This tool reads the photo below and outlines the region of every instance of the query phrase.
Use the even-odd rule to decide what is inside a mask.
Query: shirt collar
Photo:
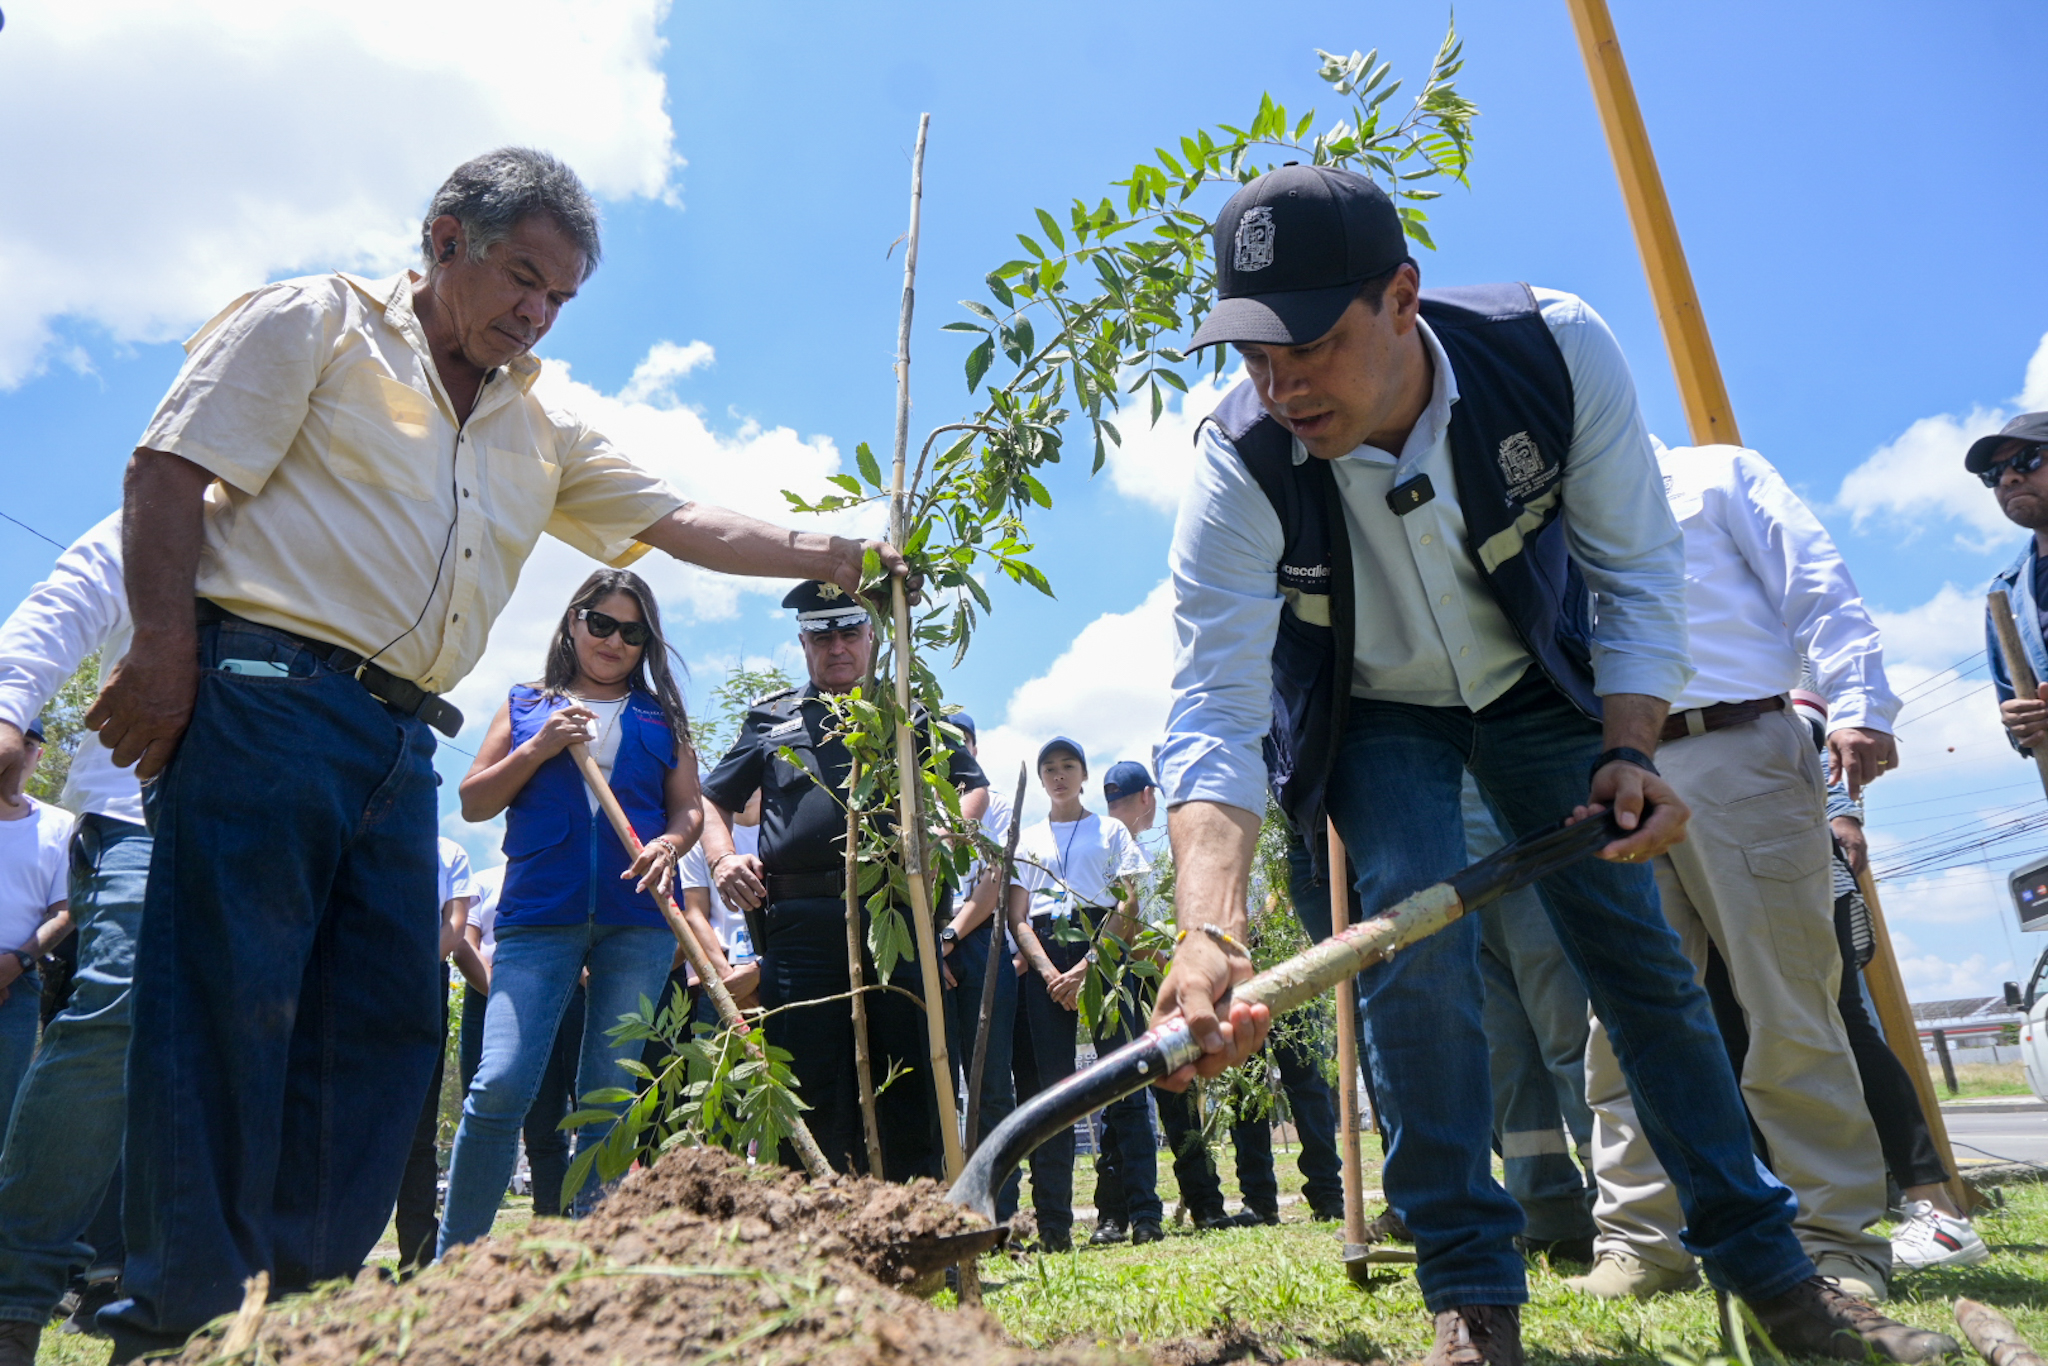
[[[401,334],[432,371],[432,353],[412,303],[412,294],[419,278],[411,270],[404,270],[391,277],[373,280],[344,273],[343,278],[383,315],[387,323]],[[529,351],[521,353],[500,369],[521,392],[529,391],[541,372],[542,362]]]
[[[1432,363],[1432,394],[1409,437],[1404,450],[1398,453],[1382,452],[1376,448],[1360,446],[1337,459],[1349,459],[1359,456],[1361,451],[1372,450],[1381,455],[1395,454],[1398,467],[1405,468],[1421,463],[1442,437],[1449,424],[1452,406],[1459,398],[1457,382],[1447,354],[1426,321],[1419,317],[1416,324],[1424,347]],[[1310,457],[1305,445],[1297,438],[1292,441],[1292,463],[1299,466]]]

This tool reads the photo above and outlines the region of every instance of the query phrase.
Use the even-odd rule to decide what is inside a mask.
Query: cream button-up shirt
[[[186,342],[187,360],[138,444],[185,458],[217,477],[207,494],[197,594],[251,620],[349,648],[431,691],[446,692],[474,667],[526,559],[544,530],[606,564],[624,567],[647,550],[635,535],[685,503],[669,487],[622,456],[601,433],[533,394],[542,362],[525,354],[488,375],[467,422],[458,421],[412,306],[412,274],[373,281],[336,273],[272,283],[235,301]]]

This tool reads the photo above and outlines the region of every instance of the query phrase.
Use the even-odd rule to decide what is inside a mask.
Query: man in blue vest
[[[1820,1278],[1789,1228],[1796,1201],[1754,1161],[1739,1095],[1702,990],[1659,908],[1648,860],[1683,837],[1687,813],[1652,761],[1669,702],[1688,681],[1682,550],[1619,348],[1601,320],[1577,297],[1515,284],[1423,293],[1394,205],[1367,179],[1327,167],[1284,166],[1245,185],[1215,224],[1218,301],[1193,345],[1235,344],[1248,374],[1204,425],[1171,556],[1177,636],[1176,695],[1160,760],[1176,863],[1180,928],[1215,925],[1232,938],[1186,934],[1160,993],[1160,1014],[1183,1013],[1206,1049],[1205,1075],[1249,1056],[1271,1024],[1263,1008],[1216,1005],[1252,968],[1242,953],[1248,877],[1269,782],[1292,821],[1313,834],[1328,814],[1347,845],[1363,905],[1376,908],[1454,873],[1465,861],[1461,782],[1469,770],[1513,835],[1527,835],[1569,814],[1611,809],[1624,833],[1592,859],[1543,881],[1540,900],[1619,1050],[1655,1149],[1680,1180],[1689,1242],[1717,1284],[1747,1301],[1786,1354],[1924,1361],[1955,1347],[1951,1339],[1898,1325]],[[1520,1365],[1521,1210],[1490,1176],[1491,1113],[1476,918],[1466,918],[1359,976],[1369,1065],[1388,1137],[1385,1193],[1416,1239],[1419,1281],[1436,1322],[1430,1366]]]
[[[1996,433],[1976,440],[1966,453],[1965,467],[1990,488],[2007,519],[2033,533],[2017,559],[1993,581],[1992,587],[2006,589],[2022,644],[2040,684],[2035,698],[2017,698],[1997,636],[1987,614],[1986,643],[2003,722],[2016,749],[2027,755],[2048,736],[2048,645],[2044,645],[2043,609],[2048,598],[2048,488],[2048,412],[2020,414]]]

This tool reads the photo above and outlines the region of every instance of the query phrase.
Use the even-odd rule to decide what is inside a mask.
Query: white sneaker
[[[1977,1264],[1989,1259],[1989,1249],[1969,1221],[1940,1213],[1927,1201],[1910,1202],[1908,1218],[1896,1228],[1892,1236],[1892,1253],[1895,1266],[1917,1270],[1939,1266],[1965,1266]]]

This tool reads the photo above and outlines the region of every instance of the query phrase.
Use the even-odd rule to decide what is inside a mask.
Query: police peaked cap
[[[867,611],[859,601],[835,583],[813,580],[798,585],[785,596],[780,605],[796,612],[800,632],[822,632],[852,629],[868,621]]]

